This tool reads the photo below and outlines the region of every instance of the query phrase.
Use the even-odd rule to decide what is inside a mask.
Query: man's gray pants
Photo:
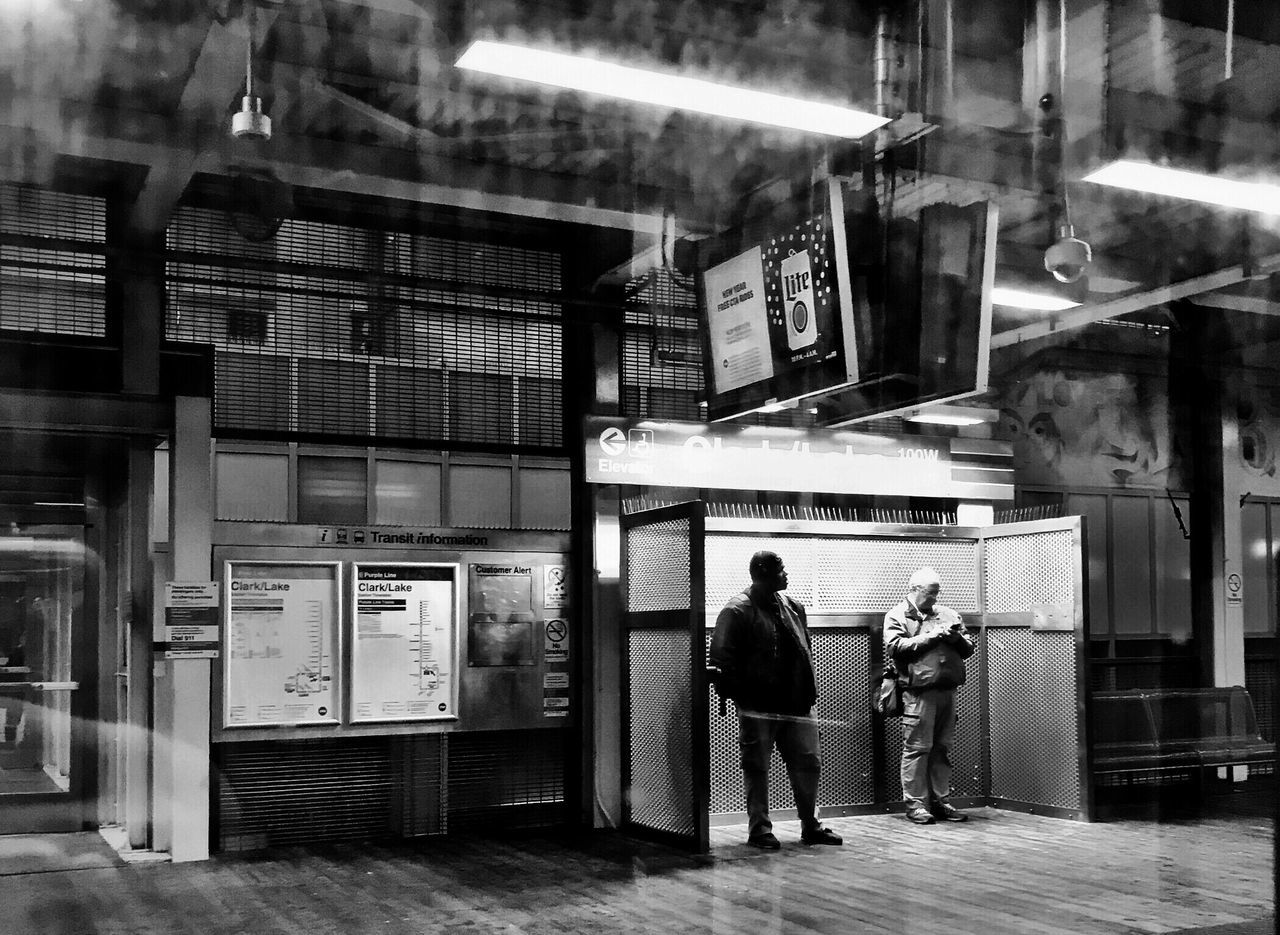
[[[907,808],[917,805],[929,809],[947,800],[951,792],[952,768],[950,753],[954,739],[956,722],[956,693],[954,689],[927,689],[922,691],[905,690],[903,694],[904,712],[902,716],[903,746],[901,765],[901,781]]]
[[[739,743],[746,795],[749,835],[756,836],[771,832],[773,826],[769,816],[768,776],[772,751],[776,746],[786,765],[794,796],[798,816],[804,829],[816,828],[819,824],[816,804],[821,765],[817,725],[808,716],[776,715],[755,716],[739,714]]]

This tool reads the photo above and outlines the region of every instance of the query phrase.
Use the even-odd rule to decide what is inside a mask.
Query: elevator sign
[[[885,435],[838,430],[777,428],[720,424],[643,421],[590,416],[585,420],[586,476],[588,483],[935,497],[983,500],[1005,500],[1013,498],[1012,448],[1005,442],[982,439]]]

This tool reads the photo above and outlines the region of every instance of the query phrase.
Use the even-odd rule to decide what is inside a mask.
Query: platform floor
[[[783,850],[769,854],[745,847],[743,826],[714,828],[712,855],[699,858],[608,832],[576,836],[462,837],[388,845],[357,844],[280,848],[186,864],[136,863],[34,871],[0,876],[0,932],[22,935],[335,935],[451,933],[470,935],[550,935],[554,933],[641,933],[799,935],[871,932],[962,935],[1126,935],[1179,932],[1207,935],[1261,935],[1274,932],[1272,818],[1257,805],[1172,820],[1137,817],[1088,825],[983,807],[968,823],[918,827],[893,814],[831,820],[846,839],[843,848],[801,846],[796,822],[778,824]]]

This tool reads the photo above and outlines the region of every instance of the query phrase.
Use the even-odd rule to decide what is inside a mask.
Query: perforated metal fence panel
[[[991,795],[1024,803],[1072,809],[1081,808],[1080,751],[1077,736],[1078,724],[1075,706],[1063,704],[1063,698],[1074,698],[1076,677],[1074,640],[1071,633],[995,629],[988,632],[990,676]]]
[[[0,184],[0,329],[96,338],[106,336],[105,296],[106,292],[106,214],[105,199],[45,190],[30,185]]]
[[[628,576],[627,591],[628,611],[637,612],[688,609],[690,605],[691,586],[690,575],[690,522],[686,518],[640,526],[627,531]]]
[[[985,541],[985,562],[988,581],[994,585],[988,593],[986,610],[993,613],[1026,610],[1034,606],[1055,605],[1071,608],[1075,602],[1075,569],[1077,561],[1073,536],[1069,529],[1025,536],[991,537]]]
[[[683,629],[647,631],[631,630],[628,641],[630,730],[629,735],[629,821],[642,827],[683,836],[695,837],[698,828],[695,813],[694,751],[692,741],[691,666],[689,633]]]
[[[1002,626],[987,626],[986,635],[990,761],[990,794],[993,798],[1030,807],[1057,808],[1084,816],[1090,807],[1085,751],[1086,731],[1082,720],[1089,675],[1083,648],[1087,643],[1082,588],[1084,559],[1078,518],[1071,517],[1028,524],[1026,529],[985,535],[983,543],[986,602],[989,614],[1022,614],[1027,622],[1020,626],[1017,616],[1006,617]]]
[[[866,674],[869,670],[869,632],[865,630],[813,629],[811,634],[819,696],[811,715],[818,719],[823,767],[819,795],[819,806],[866,805],[874,802],[871,714],[866,701]],[[728,703],[726,717],[718,714],[718,696],[711,695],[710,757],[710,811],[713,816],[745,812],[744,790],[739,758],[737,715],[733,702]],[[795,807],[782,756],[774,752],[769,778],[771,807],[776,810]],[[709,649],[711,634],[708,630],[707,645]]]
[[[717,606],[750,583],[748,565],[751,555],[761,548],[778,552],[788,569],[788,594],[805,605],[810,613],[883,613],[903,599],[910,574],[924,566],[934,567],[942,578],[946,603],[962,613],[978,610],[976,544],[973,540],[943,540],[882,536],[760,536],[708,533],[706,545],[706,590],[708,602]]]
[[[274,239],[256,244],[239,238],[221,212],[186,207],[179,209],[168,232],[166,338],[212,344],[215,349],[214,430],[228,436],[238,432],[307,433],[422,442],[563,448],[562,308],[553,300],[561,285],[561,261],[558,252],[287,219]]]

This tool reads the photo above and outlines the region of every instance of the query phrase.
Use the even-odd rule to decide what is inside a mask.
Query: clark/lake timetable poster
[[[353,569],[353,615],[351,715],[352,722],[443,719],[456,717],[456,641],[459,597],[457,565],[421,563],[354,564]]]
[[[226,564],[223,722],[226,727],[338,723],[340,715],[335,663],[339,657],[338,612],[339,567],[336,563],[236,562]]]

